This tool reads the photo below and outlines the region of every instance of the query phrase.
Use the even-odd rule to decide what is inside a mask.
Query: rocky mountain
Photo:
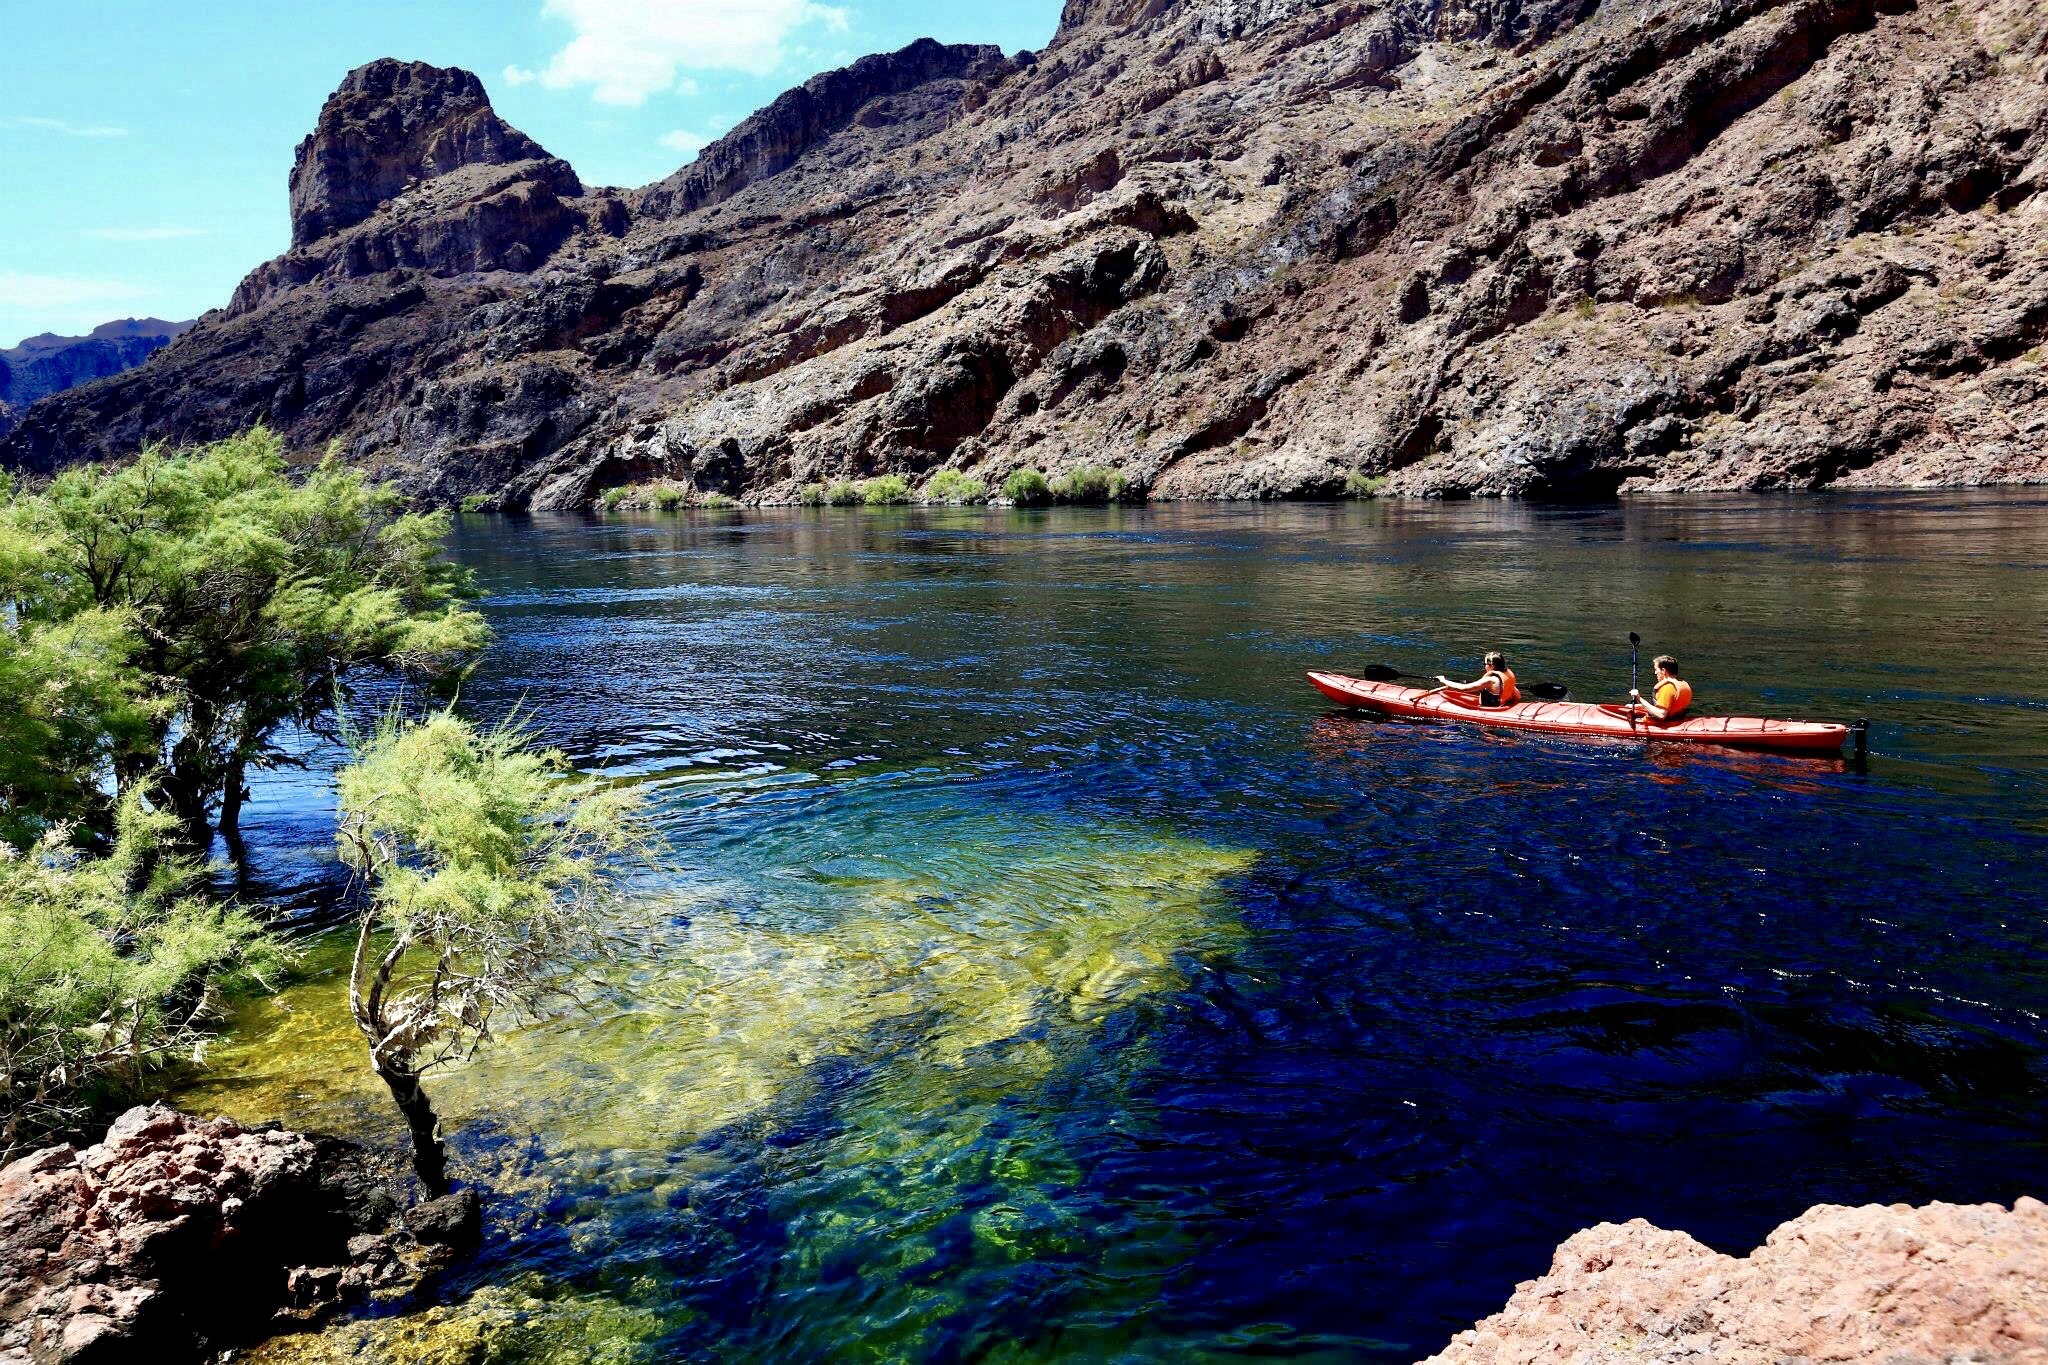
[[[0,350],[0,436],[4,436],[18,420],[20,412],[37,399],[134,368],[193,324],[131,318],[99,325],[86,337],[70,337],[44,333],[27,338],[14,348]]]
[[[473,75],[386,60],[352,73],[327,106],[292,171],[293,244],[145,370],[40,404],[0,450],[27,471],[268,421],[308,454],[329,444],[433,502],[484,493],[508,507],[581,506],[608,485],[660,476],[769,501],[826,476],[1114,463],[1152,497],[1325,496],[1360,471],[1408,493],[1603,496],[1622,490],[1974,483],[2048,478],[2048,17],[2036,0],[1070,0],[1054,40],[1035,55],[924,43],[818,77],[748,120],[674,176],[638,191],[596,189],[496,116]]]

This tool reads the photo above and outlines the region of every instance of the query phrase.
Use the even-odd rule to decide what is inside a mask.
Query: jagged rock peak
[[[1128,29],[1173,9],[1178,0],[1066,0],[1058,26],[1058,36],[1065,36],[1085,28]]]
[[[478,77],[469,71],[385,58],[351,71],[324,106],[314,131],[298,145],[289,185],[294,247],[305,246],[366,219],[382,205],[415,182],[471,165],[498,165],[551,158],[542,147],[497,116]]]
[[[825,72],[783,94],[704,150],[690,165],[646,190],[640,207],[655,216],[679,215],[723,200],[795,163],[811,147],[852,123],[863,108],[876,100],[942,81],[996,75],[1009,68],[1001,49],[991,45],[945,44],[924,37],[893,53],[866,56],[845,67]]]

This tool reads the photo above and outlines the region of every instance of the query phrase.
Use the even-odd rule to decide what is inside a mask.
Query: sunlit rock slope
[[[582,505],[608,485],[657,477],[772,501],[817,478],[964,467],[994,481],[1020,464],[1116,463],[1151,497],[1326,496],[1358,470],[1410,493],[1602,496],[1620,490],[1979,483],[2048,477],[2048,19],[2037,0],[1072,0],[1049,47],[1033,55],[924,43],[817,77],[743,123],[676,175],[639,190],[596,189],[497,117],[471,74],[384,61],[350,74],[300,151],[291,182],[295,243],[143,372],[37,405],[0,452],[25,471],[269,421],[309,455],[330,443],[432,502],[483,493],[510,507]]]

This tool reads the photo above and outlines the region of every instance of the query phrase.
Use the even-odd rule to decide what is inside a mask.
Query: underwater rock
[[[202,1120],[161,1105],[132,1108],[113,1123],[102,1143],[80,1150],[64,1144],[42,1150],[0,1169],[0,1364],[192,1360],[205,1353],[284,1329],[315,1324],[349,1302],[407,1292],[475,1236],[475,1200],[452,1196],[402,1218],[399,1190],[366,1149],[339,1139],[310,1136],[274,1127],[246,1129],[229,1119]]]
[[[1772,1231],[1764,1245],[1743,1259],[1719,1254],[1683,1232],[1666,1231],[1640,1219],[1581,1230],[1559,1246],[1547,1275],[1521,1284],[1502,1311],[1459,1335],[1426,1365],[1511,1365],[1558,1362],[1587,1365],[1626,1361],[1771,1362],[1789,1360],[1877,1365],[1891,1361],[2048,1362],[2048,1204],[2022,1197],[2010,1211],[1996,1205],[1818,1206]]]

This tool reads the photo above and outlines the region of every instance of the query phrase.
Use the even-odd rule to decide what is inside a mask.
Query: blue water
[[[672,859],[642,887],[649,914],[597,1008],[538,1028],[448,1085],[455,1160],[490,1190],[497,1232],[447,1300],[535,1271],[548,1288],[646,1314],[630,1349],[652,1359],[1416,1359],[1497,1306],[1577,1227],[1640,1216],[1738,1252],[1814,1202],[1987,1201],[2048,1192],[2048,934],[2039,905],[2048,825],[2048,496],[1988,494],[1633,502],[1622,510],[1391,504],[1322,507],[800,512],[585,522],[463,519],[453,547],[478,572],[498,641],[465,704],[488,716],[514,707],[581,764],[645,784]],[[1642,748],[1366,720],[1332,710],[1300,680],[1308,667],[1472,671],[1485,647],[1589,700],[1624,693],[1629,628],[1680,656],[1705,708],[1874,722],[1868,765]],[[319,775],[267,785],[249,819],[259,878],[310,904],[327,894]],[[369,1101],[302,1083],[276,1117],[372,1131],[389,1120]]]

